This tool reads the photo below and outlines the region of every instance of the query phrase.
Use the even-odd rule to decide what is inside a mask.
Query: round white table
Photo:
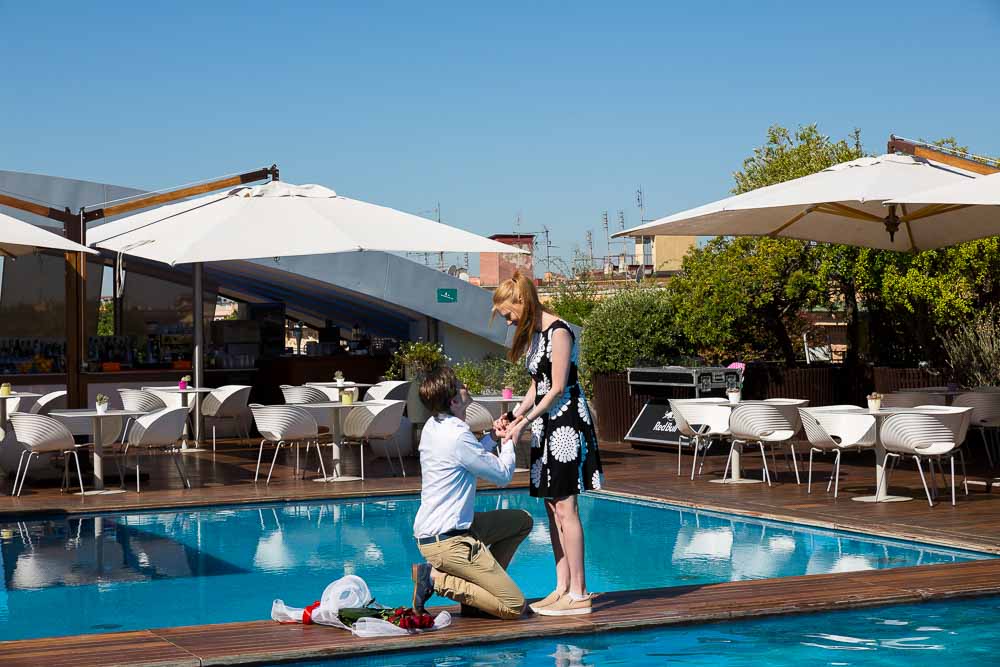
[[[342,454],[341,447],[343,438],[342,417],[342,411],[360,407],[375,405],[380,403],[371,401],[356,401],[349,404],[331,401],[329,402],[296,404],[299,406],[311,410],[332,410],[332,456],[333,474],[326,477],[320,477],[312,480],[318,482],[333,482],[360,481],[361,477],[341,475],[341,460]],[[360,464],[360,449],[357,456]]]
[[[182,390],[177,386],[143,386],[142,389],[147,391],[151,390],[164,393],[175,393],[180,395],[181,403],[182,407],[189,407],[189,396],[196,396],[211,393],[215,389],[203,387],[188,387]],[[193,441],[196,447],[189,447],[186,429],[181,449],[182,453],[191,453],[205,451],[197,448],[200,441],[201,429],[200,409],[196,407],[194,423],[194,428]]]
[[[89,417],[92,421],[92,433],[94,442],[93,455],[93,491],[84,494],[101,493],[124,493],[123,489],[104,490],[103,460],[104,456],[103,443],[103,428],[102,423],[105,419],[114,418],[125,418],[143,415],[142,411],[109,409],[104,412],[99,412],[93,408],[85,408],[83,409],[64,409],[51,411],[49,415],[56,418],[65,417]]]
[[[485,404],[499,404],[501,413],[504,414],[523,401],[525,397],[524,395],[515,395],[510,398],[505,398],[501,396],[493,395],[487,396],[475,396],[471,397],[474,402]],[[530,468],[516,467],[514,472],[528,472]],[[515,443],[515,448],[520,444]]]
[[[6,430],[6,425],[8,418],[7,401],[14,399],[35,398],[41,397],[42,394],[27,392],[16,392],[12,391],[10,395],[4,396],[0,396],[0,428]]]
[[[306,382],[305,385],[308,386],[345,389],[356,388],[369,388],[376,385],[372,383],[362,383],[346,381],[339,383],[335,381]]]

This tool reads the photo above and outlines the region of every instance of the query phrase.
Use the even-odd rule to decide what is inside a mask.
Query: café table
[[[8,419],[7,401],[15,399],[34,398],[42,397],[42,394],[27,392],[17,392],[13,391],[8,395],[4,396],[0,396],[0,427],[6,431],[6,426]]]
[[[333,419],[331,425],[333,474],[326,477],[320,477],[312,480],[318,482],[335,482],[360,481],[361,477],[341,475],[341,465],[342,455],[352,451],[352,447],[342,452],[341,448],[343,439],[342,412],[357,407],[380,405],[378,401],[356,401],[349,403],[330,401],[325,402],[296,404],[300,407],[310,410],[331,410]],[[350,453],[350,461],[360,463],[360,450],[357,450],[357,459]],[[344,460],[348,460],[345,455]]]
[[[49,415],[56,418],[83,417],[89,417],[92,422],[92,433],[94,442],[93,455],[93,487],[95,492],[114,493],[124,492],[121,490],[104,491],[104,484],[103,461],[104,457],[103,440],[103,421],[110,418],[116,418],[121,419],[131,417],[142,416],[144,412],[132,410],[123,410],[109,409],[101,413],[93,408],[84,408],[82,409],[66,409],[52,410]]]
[[[178,386],[143,386],[142,389],[146,391],[154,391],[164,393],[179,393],[182,407],[189,407],[189,397],[202,395],[210,393],[215,389],[203,387],[189,387],[182,389]],[[200,409],[196,409],[196,416],[194,420],[194,429],[193,440],[195,447],[189,447],[186,428],[185,426],[185,436],[182,442],[181,451],[185,453],[194,453],[202,450],[197,448],[200,441],[201,431]]]
[[[500,405],[500,413],[504,414],[523,401],[526,396],[520,395],[515,395],[510,398],[506,398],[496,395],[483,395],[479,396],[472,396],[472,400],[477,403],[484,404],[496,404]],[[516,467],[514,472],[528,472],[529,468],[520,468]],[[514,443],[516,447],[520,443]]]

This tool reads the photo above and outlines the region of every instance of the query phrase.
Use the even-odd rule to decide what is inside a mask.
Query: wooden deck
[[[338,629],[281,625],[265,621],[0,643],[0,663],[7,665],[65,664],[82,665],[234,664],[321,657],[625,629],[670,624],[909,602],[960,596],[1000,594],[1000,559],[964,563],[638,591],[610,592],[599,596],[592,616],[560,619],[533,617],[513,622],[457,618],[450,629],[402,639],[360,640]],[[708,481],[721,475],[723,456],[710,457],[705,474],[694,481],[676,474],[676,454],[633,450],[620,445],[605,445],[602,451],[609,492],[703,508],[1000,554],[1000,493],[985,493],[985,485],[972,486],[970,496],[959,495],[957,507],[944,502],[928,508],[916,471],[900,469],[893,478],[892,493],[913,496],[914,501],[873,505],[850,501],[851,496],[870,493],[875,482],[869,455],[843,464],[840,498],[824,492],[829,463],[817,463],[812,495],[782,465],[776,485],[717,485]],[[0,497],[0,522],[37,513],[68,513],[411,493],[420,490],[415,461],[410,461],[410,477],[387,477],[387,470],[373,465],[369,481],[322,484],[296,478],[292,467],[280,465],[270,486],[252,484],[255,451],[230,443],[218,451],[185,455],[196,489],[184,490],[168,459],[151,464],[148,491],[85,497],[63,494],[50,486],[27,487],[22,498]],[[973,479],[992,478],[982,469],[970,472]],[[750,458],[746,466],[753,475],[760,461]],[[514,486],[525,486],[527,477],[520,472]],[[682,468],[689,471],[690,459],[685,457]]]

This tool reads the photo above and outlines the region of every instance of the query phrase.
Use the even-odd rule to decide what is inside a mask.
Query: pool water
[[[326,585],[347,573],[363,577],[380,603],[408,605],[411,589],[408,564],[421,560],[412,536],[412,522],[420,501],[414,497],[383,498],[98,515],[0,524],[0,640],[266,619],[275,597],[293,606],[304,606],[319,598]],[[964,561],[985,555],[762,521],[588,494],[580,498],[581,515],[587,534],[588,584],[595,592]],[[480,494],[476,509],[521,508],[533,514],[536,524],[511,565],[510,572],[529,598],[544,596],[554,585],[551,551],[543,504],[522,491]]]
[[[953,667],[995,664],[1000,650],[1000,597],[967,601],[951,601],[777,617],[635,631],[572,636],[465,647],[451,647],[371,656],[336,662],[337,667],[533,667],[540,666],[563,667],[622,665],[633,667],[672,665],[715,667],[758,667],[762,665],[826,665],[840,667]],[[299,663],[298,667],[329,665],[334,663]]]

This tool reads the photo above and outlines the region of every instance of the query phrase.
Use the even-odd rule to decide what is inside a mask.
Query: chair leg
[[[951,496],[952,506],[956,505],[955,477],[955,469],[954,454],[949,457],[950,464],[951,482]]]
[[[176,447],[171,453],[174,463],[181,477],[183,482],[188,489],[192,488],[190,481],[182,467]]]
[[[964,455],[964,451],[959,448],[958,453],[960,458],[960,462],[962,470],[963,478],[964,489],[965,495],[969,495],[967,475]]]
[[[35,452],[29,452],[25,463],[24,469],[22,473],[19,486],[16,495],[20,498],[26,479],[28,470],[31,462],[33,458],[37,458],[38,454]]]
[[[809,454],[809,462],[807,476],[807,494],[811,494],[811,485],[813,466],[814,453],[819,450],[811,447]]]
[[[323,479],[326,479],[328,475],[327,474],[324,461],[322,455],[322,451],[318,440],[317,439],[316,448],[317,456],[319,460],[320,466],[322,473]]]
[[[255,473],[254,480],[255,484],[258,481],[260,465],[261,463],[264,445],[266,442],[266,440],[261,440]]]
[[[216,426],[217,425],[213,424],[212,429],[212,448],[213,454],[216,450]]]
[[[28,452],[27,450],[23,450],[20,455],[18,465],[10,495],[15,497],[17,490],[24,458]]]
[[[115,459],[118,465],[120,482],[120,488],[125,490],[124,471],[127,467],[127,455],[129,448],[129,444],[126,443],[120,456]]]
[[[838,496],[839,488],[839,478],[841,458],[841,451],[835,451],[834,473],[833,477],[834,481],[834,494],[835,500]]]
[[[761,451],[763,467],[763,481],[767,481],[766,482],[770,488],[771,482],[767,464],[766,455],[763,442],[759,441],[758,443]]]
[[[709,439],[700,455],[700,462],[698,465],[698,473],[700,476],[703,472],[705,460],[707,456],[708,451],[710,451],[713,441],[710,437]]]
[[[401,454],[401,450],[399,446],[398,440],[394,443],[396,449],[403,478],[407,477],[406,476],[406,472],[404,463],[403,458]],[[391,459],[391,457],[387,457]]]
[[[82,479],[82,475],[79,460],[78,452],[74,449],[71,454],[73,454],[78,475],[78,481],[80,486],[81,496],[85,493]]]
[[[930,491],[928,487],[919,456],[913,456],[915,461],[923,484],[926,495],[928,500],[929,506],[933,507],[933,503]]]
[[[991,445],[987,437],[987,429],[983,428],[979,430],[983,443],[984,447],[987,457],[990,469],[994,468],[994,463],[992,455],[990,449],[991,449]]]
[[[281,447],[284,444],[283,441],[279,441],[276,445],[275,453],[274,454],[266,482],[266,484],[269,484],[273,471],[274,466],[276,462],[277,457]]]
[[[679,436],[677,446],[678,450],[677,457],[677,475],[680,476],[681,474],[681,460],[682,444],[681,439]]]
[[[699,456],[699,451],[697,445],[694,450],[691,471],[690,479],[693,480],[695,476],[695,473]],[[703,452],[701,456],[704,456]]]
[[[363,441],[359,443],[360,464],[361,472],[361,479],[362,483],[365,479],[364,466],[364,452],[366,443]]]
[[[929,472],[931,495],[935,498],[938,496],[938,486],[936,478],[935,467],[935,463],[934,459],[927,459],[927,461]]]
[[[141,449],[137,447],[135,451],[136,461],[136,474],[137,494],[141,493],[140,482],[140,476],[141,454]]]
[[[68,486],[68,474],[69,454],[69,450],[63,452],[64,460],[64,468],[60,491],[65,494]]]
[[[795,473],[796,483],[797,485],[801,485],[798,466],[794,445],[790,444],[789,447],[790,449],[792,465]]]

